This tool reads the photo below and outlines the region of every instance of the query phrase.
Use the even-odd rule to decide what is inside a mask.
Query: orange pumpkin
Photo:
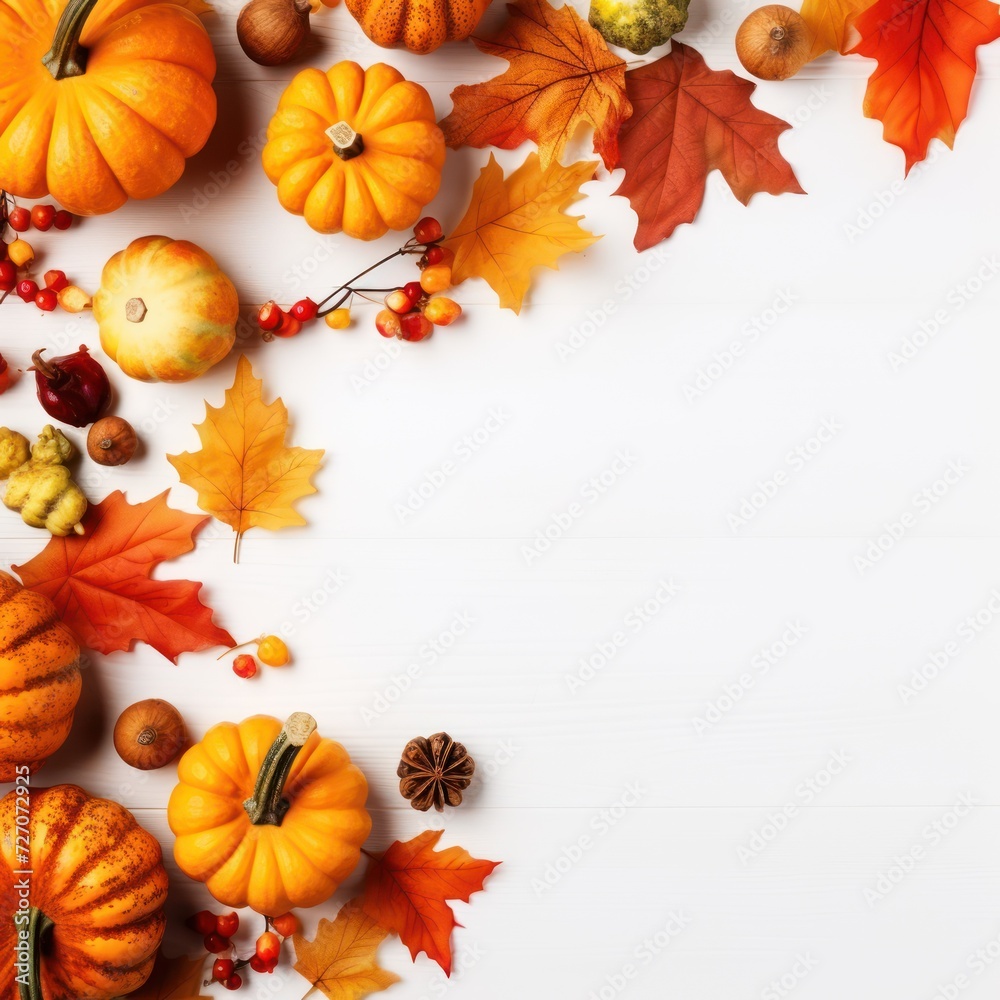
[[[412,52],[423,54],[432,51],[447,41],[465,39],[473,32],[491,0],[420,0],[416,2],[401,2],[397,0],[346,0],[346,6],[370,39],[382,47],[404,46]]]
[[[268,128],[268,141],[263,151],[263,165],[268,178],[277,185],[279,202],[289,211],[304,216],[311,228],[324,233],[342,232],[364,240],[377,239],[390,229],[403,230],[413,225],[439,189],[446,148],[430,97],[422,86],[404,79],[396,69],[381,63],[364,70],[356,63],[344,60],[325,73],[311,67],[298,73],[283,94]]]
[[[165,929],[164,905],[168,883],[158,842],[119,803],[92,797],[72,784],[23,792],[20,786],[0,800],[0,981],[0,997],[11,1000],[110,1000],[138,989],[148,978]]]
[[[216,119],[216,100],[211,84],[217,66],[209,36],[196,15],[180,5],[129,0],[56,0],[28,5],[18,0],[0,0],[0,188],[29,199],[51,195],[70,211],[82,215],[102,214],[118,208],[130,197],[142,199],[161,194],[180,178],[187,159],[204,147]]]
[[[79,646],[68,627],[62,622],[52,602],[45,596],[23,588],[10,574],[0,571],[0,782],[13,782],[18,765],[26,765],[32,774],[63,744],[70,730],[81,689]]]
[[[294,908],[314,906],[328,899],[358,864],[361,846],[370,832],[371,821],[365,807],[368,783],[340,744],[315,733],[316,721],[306,713],[294,713],[285,724],[268,716],[254,716],[238,724],[220,723],[208,731],[202,741],[187,750],[178,765],[179,783],[170,796],[166,817],[176,837],[173,857],[187,876],[202,882],[219,902],[232,907],[249,906],[261,914],[275,916]]]

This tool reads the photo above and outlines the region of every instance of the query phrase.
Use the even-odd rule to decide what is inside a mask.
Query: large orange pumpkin
[[[109,213],[129,198],[149,198],[164,192],[180,178],[187,159],[204,147],[216,119],[216,99],[211,86],[216,66],[211,40],[196,15],[180,5],[129,0],[47,0],[33,4],[18,0],[0,0],[0,186],[18,197],[35,198],[51,195],[70,211],[83,215]]]
[[[412,52],[423,54],[432,51],[447,41],[465,39],[472,33],[489,5],[490,0],[346,0],[346,6],[370,39],[382,47],[404,46]]]
[[[294,713],[284,725],[274,717],[254,716],[238,724],[220,723],[208,731],[202,741],[187,750],[178,765],[179,782],[169,798],[167,816],[176,838],[173,857],[186,875],[202,882],[219,902],[234,907],[250,906],[259,913],[275,917],[293,908],[314,906],[328,899],[358,864],[361,846],[370,832],[371,821],[365,807],[368,783],[340,744],[316,734],[314,718],[305,713]]]
[[[164,905],[168,883],[158,842],[119,803],[92,797],[72,784],[24,792],[19,786],[0,801],[0,999],[15,1000],[109,1000],[137,990],[148,978],[165,929]],[[19,987],[17,978],[23,976],[27,981]]]
[[[279,201],[288,211],[303,215],[311,228],[324,233],[342,232],[365,241],[412,226],[439,189],[446,148],[430,97],[422,86],[404,79],[396,69],[381,63],[364,70],[356,62],[342,61],[324,73],[312,67],[297,74],[283,94],[268,128],[268,141],[263,151],[263,165],[268,177],[277,185]]]
[[[18,765],[26,765],[32,774],[63,744],[70,730],[81,687],[78,643],[47,597],[23,588],[10,574],[0,571],[0,782],[14,781]]]

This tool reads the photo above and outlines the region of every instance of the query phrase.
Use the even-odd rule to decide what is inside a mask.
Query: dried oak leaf
[[[541,171],[538,154],[532,153],[519,168],[506,177],[492,154],[474,185],[470,204],[463,218],[443,244],[455,253],[451,278],[456,285],[470,277],[483,277],[498,294],[501,306],[518,313],[530,283],[530,272],[534,267],[543,265],[556,269],[558,257],[568,252],[580,252],[601,238],[588,233],[579,226],[579,217],[565,215],[562,209],[579,197],[579,185],[593,178],[596,162],[581,161],[566,167],[555,161]]]
[[[160,950],[156,957],[154,966],[149,978],[139,990],[128,994],[128,1000],[210,1000],[212,998],[201,993],[205,955],[192,959],[182,955],[168,960]]]
[[[986,0],[880,0],[854,18],[853,26],[862,39],[849,51],[878,60],[878,65],[869,80],[864,103],[864,115],[882,121],[885,140],[900,147],[906,156],[906,173],[917,162],[925,158],[929,142],[936,137],[952,148],[956,132],[967,113],[971,90],[977,70],[976,48],[1000,37],[1000,6]]]
[[[399,935],[414,960],[422,950],[450,976],[452,957],[450,941],[453,928],[458,926],[447,900],[469,901],[472,894],[483,889],[483,882],[500,863],[473,858],[464,848],[451,847],[439,852],[433,850],[443,831],[424,831],[408,842],[394,842],[383,854],[371,857],[360,902],[362,909],[381,926]]]
[[[754,107],[749,99],[756,86],[728,71],[711,71],[696,50],[674,40],[669,55],[625,74],[634,112],[620,134],[621,155],[618,165],[625,167],[625,179],[614,193],[627,196],[639,220],[634,243],[640,252],[669,237],[679,224],[691,222],[702,205],[708,171],[719,168],[736,197],[745,205],[755,193],[803,193],[791,168],[778,149],[777,138],[791,125]]]
[[[198,492],[198,506],[237,531],[236,555],[243,533],[253,526],[274,529],[307,523],[293,506],[297,500],[316,491],[310,480],[324,454],[323,450],[309,450],[285,445],[288,421],[287,411],[280,397],[267,405],[262,400],[262,381],[254,377],[250,363],[245,355],[240,357],[233,386],[226,392],[224,406],[216,408],[206,404],[206,420],[196,427],[202,444],[201,451],[167,457],[183,482]]]
[[[452,93],[453,111],[440,123],[448,145],[512,149],[529,139],[537,141],[543,170],[559,158],[566,144],[580,125],[588,121],[594,127],[594,148],[610,169],[618,158],[617,136],[622,123],[632,111],[625,90],[625,63],[610,52],[602,36],[568,5],[556,9],[544,0],[521,0],[508,6],[509,18],[500,33],[493,39],[473,38],[480,51],[506,59],[510,65],[504,73],[485,82],[457,87]]]
[[[334,921],[321,919],[314,941],[310,941],[298,932],[292,938],[296,955],[295,970],[331,1000],[357,1000],[386,989],[399,980],[398,976],[379,967],[377,960],[378,947],[389,932],[361,910],[354,900],[341,908]]]
[[[814,59],[831,50],[846,54],[855,41],[851,27],[853,17],[872,4],[873,0],[803,0],[800,13],[815,35],[809,59]]]
[[[213,611],[199,601],[200,582],[149,579],[156,564],[194,549],[193,535],[209,518],[171,509],[166,502],[167,492],[139,504],[131,505],[120,491],[113,492],[100,503],[90,506],[83,520],[84,536],[52,537],[42,552],[22,566],[13,567],[26,587],[50,597],[62,617],[85,646],[104,654],[131,649],[136,640],[144,641],[175,663],[179,653],[235,643],[231,635],[212,621]]]

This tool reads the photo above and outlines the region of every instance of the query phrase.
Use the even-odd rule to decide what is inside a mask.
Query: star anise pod
[[[412,807],[425,812],[433,805],[441,813],[445,805],[458,806],[462,801],[462,791],[470,785],[475,769],[475,763],[463,744],[456,742],[446,733],[437,733],[427,738],[418,737],[409,741],[403,751],[397,774],[400,778],[400,793],[410,801]]]

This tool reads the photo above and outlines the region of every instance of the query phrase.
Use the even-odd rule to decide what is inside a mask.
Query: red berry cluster
[[[197,933],[203,935],[206,951],[217,956],[213,964],[211,979],[204,983],[218,982],[228,990],[237,990],[244,984],[240,971],[250,968],[253,972],[271,974],[279,964],[282,939],[290,936],[298,930],[298,919],[290,912],[274,918],[265,918],[265,931],[257,938],[254,953],[246,959],[237,958],[231,939],[239,928],[239,916],[234,912],[217,915],[207,910],[202,910],[188,918],[186,925]]]
[[[300,332],[303,324],[322,316],[332,329],[344,329],[350,324],[350,310],[343,305],[354,295],[376,292],[385,293],[385,307],[376,318],[376,329],[384,336],[419,342],[429,336],[435,326],[448,326],[462,314],[461,307],[451,299],[435,294],[451,287],[453,253],[438,243],[444,235],[439,221],[427,216],[415,225],[413,238],[399,249],[358,274],[318,303],[310,298],[301,299],[286,311],[271,299],[258,310],[258,322],[265,340],[294,336]],[[388,261],[402,255],[419,255],[418,266],[421,272],[419,280],[386,289],[360,287],[353,283]]]

